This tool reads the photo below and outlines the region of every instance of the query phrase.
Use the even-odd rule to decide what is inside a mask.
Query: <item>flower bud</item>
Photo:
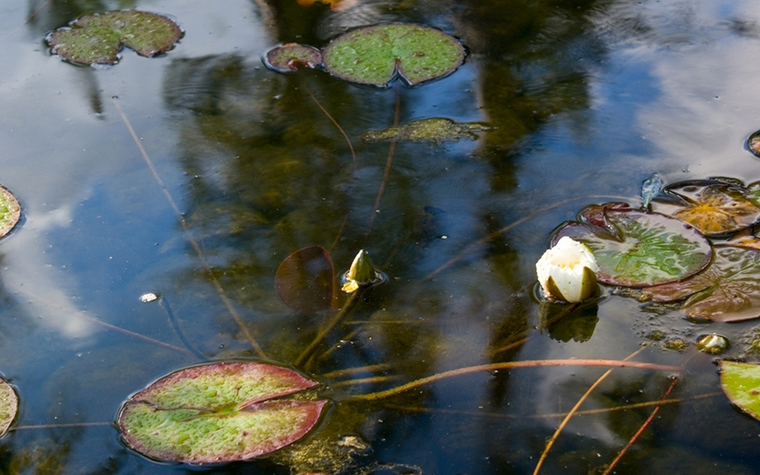
[[[361,249],[355,257],[349,270],[343,277],[344,284],[342,288],[343,291],[349,293],[355,292],[358,288],[368,286],[379,282],[383,280],[382,274],[377,271],[371,261],[367,252]]]
[[[598,265],[592,252],[587,246],[570,238],[565,236],[552,248],[546,251],[536,265],[537,276],[546,297],[573,303],[582,301],[591,297],[596,293]]]

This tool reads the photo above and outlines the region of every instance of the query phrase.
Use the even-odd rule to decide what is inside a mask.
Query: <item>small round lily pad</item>
[[[267,67],[275,71],[283,73],[294,72],[298,71],[299,67],[305,67],[310,69],[314,69],[322,64],[322,55],[320,51],[312,46],[293,43],[289,43],[272,48],[266,52],[264,58],[264,62]]]
[[[6,434],[17,414],[19,405],[19,400],[12,386],[0,378],[0,437]]]
[[[118,62],[118,54],[125,45],[143,56],[152,57],[172,49],[182,35],[182,30],[175,22],[164,16],[153,13],[131,10],[115,11],[84,16],[72,22],[68,27],[60,28],[48,36],[47,40],[51,48],[51,53],[60,56],[69,61],[84,64],[114,64]]]
[[[415,85],[450,74],[462,64],[465,56],[464,47],[457,39],[437,29],[413,24],[387,24],[359,28],[350,31],[332,40],[322,51],[324,67],[331,75],[350,82],[385,87],[396,77],[400,77],[409,85]]]
[[[21,214],[21,208],[18,201],[12,193],[4,187],[0,186],[0,237],[7,235],[16,225],[19,222]]]
[[[154,460],[197,464],[220,463],[251,459],[282,448],[300,439],[308,433],[318,421],[326,400],[283,399],[318,384],[291,370],[273,365],[251,362],[222,362],[190,367],[165,376],[134,395],[123,405],[118,417],[118,425],[127,445],[136,451]]]

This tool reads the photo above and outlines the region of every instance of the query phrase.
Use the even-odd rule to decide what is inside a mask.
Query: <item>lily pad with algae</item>
[[[19,222],[21,214],[21,208],[18,201],[12,193],[4,187],[0,186],[0,237],[7,235],[16,225]]]
[[[459,123],[447,118],[429,118],[410,122],[404,125],[376,131],[368,131],[360,136],[363,141],[369,143],[387,140],[422,142],[431,142],[438,143],[447,141],[476,140],[478,136],[477,132],[489,130],[491,128],[482,123]]]
[[[295,43],[288,43],[273,48],[266,52],[264,56],[264,62],[267,67],[275,71],[283,73],[296,72],[301,67],[312,69],[322,65],[322,56],[320,51],[312,46]]]
[[[51,53],[58,55],[69,61],[84,64],[116,64],[119,59],[118,53],[126,46],[143,56],[152,57],[172,49],[182,35],[182,30],[175,22],[168,18],[157,14],[132,10],[115,11],[84,16],[72,22],[68,27],[60,28],[49,35],[47,40],[51,48]]]
[[[580,212],[578,222],[566,222],[555,232],[552,243],[556,244],[564,235],[587,245],[593,252],[599,267],[598,280],[606,284],[634,287],[642,287],[682,280],[704,269],[711,261],[712,249],[706,238],[698,231],[680,220],[656,213],[650,213],[634,210],[624,203],[611,203],[604,205],[591,205]]]
[[[756,419],[760,420],[760,366],[753,364],[743,363],[725,360],[720,362],[720,372],[721,386],[724,392],[731,402],[745,413]]]
[[[19,400],[12,386],[0,378],[0,437],[6,434],[17,414],[19,405]]]
[[[324,67],[331,75],[350,82],[381,87],[387,87],[392,80],[399,77],[412,86],[450,74],[462,64],[465,56],[465,49],[457,39],[436,29],[413,24],[402,24],[397,23],[357,28],[333,39],[322,51]]]
[[[250,362],[223,362],[190,367],[165,376],[134,395],[121,407],[117,422],[126,444],[137,452],[155,460],[196,464],[220,463],[251,459],[280,449],[304,437],[318,421],[326,401],[290,399],[282,398],[313,387],[316,383],[291,370],[273,365]]]

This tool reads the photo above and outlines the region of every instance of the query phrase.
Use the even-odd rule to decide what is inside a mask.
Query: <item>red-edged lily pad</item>
[[[315,386],[316,383],[289,369],[267,364],[248,362],[225,362],[197,366],[181,370],[164,377],[132,396],[122,407],[117,421],[127,446],[152,459],[193,464],[203,464],[246,460],[272,452],[299,440],[309,432],[318,421],[326,401],[286,399],[281,398]]]
[[[635,287],[641,287],[678,281],[697,273],[709,264],[712,253],[710,243],[699,231],[679,220],[660,214],[637,211],[622,203],[611,203],[606,205],[594,205],[586,208],[579,215],[580,222],[567,222],[557,230],[553,238],[553,246],[563,235],[584,243],[592,250],[599,266],[598,281],[608,284]]]
[[[720,366],[721,382],[721,386],[724,392],[731,402],[744,412],[756,419],[760,420],[760,366],[752,364],[729,361],[721,361]]]
[[[316,313],[330,309],[334,299],[337,295],[337,281],[331,256],[327,250],[318,246],[312,246],[297,251],[290,255],[280,264],[275,277],[275,289],[282,301],[291,308],[299,312],[310,314]]]
[[[755,200],[753,201],[752,190],[736,179],[719,177],[705,180],[695,180],[676,183],[666,186],[664,191],[671,199],[657,205],[655,210],[678,218],[692,225],[708,236],[724,236],[747,228],[760,220],[760,208]]]
[[[304,67],[312,69],[322,65],[322,56],[320,51],[312,46],[293,43],[288,43],[271,49],[264,55],[264,62],[267,67],[278,72],[285,73],[298,71],[299,67]]]
[[[19,405],[19,400],[12,386],[0,378],[0,437],[6,434],[17,414]]]
[[[760,317],[760,252],[756,249],[731,246],[716,246],[713,262],[703,272],[682,281],[644,289],[644,294],[658,302],[672,302],[687,298],[680,310],[692,318],[724,322],[741,321]]]
[[[71,23],[68,27],[60,28],[49,35],[48,40],[52,53],[76,63],[87,64],[115,64],[119,59],[118,54],[125,45],[143,56],[152,57],[172,49],[182,35],[182,30],[174,21],[161,15],[140,11],[126,10],[124,11],[115,11],[84,16]]]
[[[7,235],[16,225],[19,222],[21,214],[21,207],[19,203],[12,193],[4,187],[0,186],[0,237]]]
[[[381,87],[386,87],[395,77],[401,77],[408,85],[415,85],[450,74],[462,64],[465,56],[465,49],[457,39],[436,29],[413,24],[387,24],[359,28],[348,32],[332,40],[322,51],[324,67],[332,75],[347,81]]]

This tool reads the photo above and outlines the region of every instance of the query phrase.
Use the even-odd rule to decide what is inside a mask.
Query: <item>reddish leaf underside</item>
[[[336,288],[337,284],[332,260],[327,250],[318,246],[313,246],[296,251],[285,259],[278,268],[275,278],[275,288],[278,295],[284,303],[294,310],[307,314],[314,314],[331,308],[333,299],[337,292]]]

